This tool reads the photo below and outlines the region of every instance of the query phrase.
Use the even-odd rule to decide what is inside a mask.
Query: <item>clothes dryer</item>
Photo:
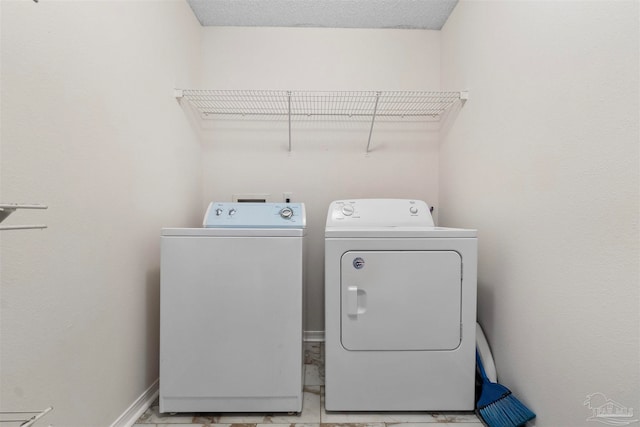
[[[160,412],[298,412],[302,411],[303,385],[303,346],[302,342],[304,253],[306,219],[304,204],[244,203],[211,203],[204,218],[203,228],[168,228],[161,231],[160,402]]]
[[[477,247],[476,230],[435,227],[427,203],[417,200],[362,199],[334,201],[329,207],[325,235],[325,406],[327,411],[441,411],[474,410]]]

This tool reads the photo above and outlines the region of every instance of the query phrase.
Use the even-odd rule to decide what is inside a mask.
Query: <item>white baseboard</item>
[[[112,423],[110,427],[132,427],[139,418],[151,405],[159,393],[159,380],[157,379],[154,383],[137,398],[125,411],[117,420]]]
[[[306,342],[324,342],[325,340],[325,332],[323,331],[304,331],[303,336],[303,340]]]

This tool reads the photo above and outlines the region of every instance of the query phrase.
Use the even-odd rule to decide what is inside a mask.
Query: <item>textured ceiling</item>
[[[279,27],[318,27],[341,28],[384,28],[440,30],[459,0],[187,0],[201,24],[205,26],[256,26]]]

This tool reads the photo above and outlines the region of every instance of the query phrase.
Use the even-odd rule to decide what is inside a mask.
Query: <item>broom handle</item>
[[[476,348],[476,362],[480,372],[481,377],[483,381],[483,383],[491,383],[491,382],[488,378],[483,366],[478,350]]]

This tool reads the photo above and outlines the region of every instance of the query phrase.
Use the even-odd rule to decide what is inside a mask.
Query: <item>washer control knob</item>
[[[413,214],[417,214],[418,212],[418,208],[414,206],[410,207],[410,213]]]
[[[228,213],[229,215],[230,216],[234,216],[232,215],[236,214],[237,210],[235,208],[231,208]]]
[[[291,208],[287,207],[281,209],[279,213],[282,218],[287,220],[292,218],[293,214],[293,210]]]
[[[349,205],[345,205],[344,207],[343,205],[342,211],[343,215],[348,216],[349,216],[353,215],[354,211],[354,210],[353,206]]]
[[[215,210],[216,216],[220,216],[222,214],[223,210],[219,208],[218,208]]]

